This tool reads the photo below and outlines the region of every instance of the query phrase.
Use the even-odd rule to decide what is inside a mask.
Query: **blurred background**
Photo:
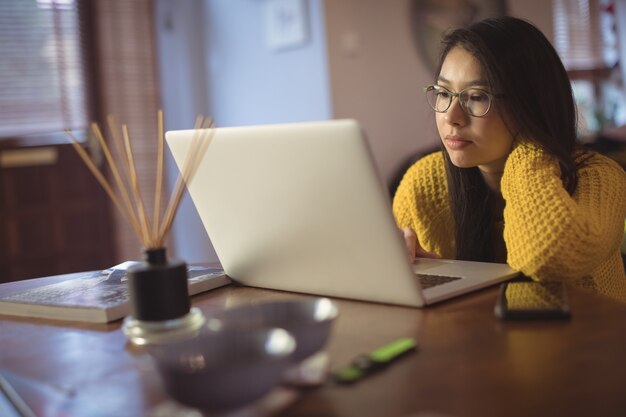
[[[107,117],[114,116],[118,123],[127,123],[132,140],[138,179],[143,191],[153,189],[158,136],[157,110],[164,109],[166,130],[192,128],[197,114],[212,116],[218,126],[228,126],[348,118],[356,118],[364,128],[378,168],[391,190],[410,160],[438,143],[433,116],[422,95],[422,87],[432,82],[440,35],[449,28],[496,15],[508,14],[532,21],[554,43],[570,74],[580,113],[579,140],[625,164],[626,132],[625,68],[622,57],[626,56],[626,0],[136,0],[0,0],[0,282],[109,267],[124,260],[141,260],[141,243],[69,144],[64,129],[70,129],[106,173],[103,157],[89,128],[93,121],[101,126],[108,141]],[[188,196],[183,200],[167,245],[171,255],[191,262],[215,262],[217,257]],[[169,157],[166,162],[166,187],[171,190],[179,172]],[[152,197],[145,197],[149,211],[153,206]]]

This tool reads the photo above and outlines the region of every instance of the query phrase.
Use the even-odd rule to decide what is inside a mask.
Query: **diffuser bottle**
[[[191,308],[188,294],[187,281],[187,268],[185,262],[167,259],[165,248],[145,249],[145,262],[129,269],[127,275],[127,280],[131,309],[131,315],[125,319],[123,328],[124,332],[132,343],[139,345],[158,343],[166,343],[196,336],[206,319],[198,308]]]

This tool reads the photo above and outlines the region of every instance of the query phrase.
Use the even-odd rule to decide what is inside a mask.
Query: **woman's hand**
[[[403,235],[409,259],[412,263],[416,257],[438,259],[441,257],[433,252],[426,251],[419,243],[415,231],[410,228],[402,228],[401,231]]]

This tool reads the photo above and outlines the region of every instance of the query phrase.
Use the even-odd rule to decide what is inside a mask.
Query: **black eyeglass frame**
[[[503,97],[503,94],[494,94],[480,88],[470,86],[458,92],[454,92],[443,86],[432,84],[424,87],[423,90],[429,105],[435,112],[444,113],[448,111],[454,98],[456,97],[465,113],[473,117],[479,117],[477,118],[485,117],[489,112],[495,100]],[[468,90],[477,90],[485,94],[489,99],[489,103],[486,111],[481,115],[475,115],[471,113],[465,102],[460,99],[461,95]],[[428,92],[436,89],[441,89],[450,94],[449,102],[445,109],[439,110],[431,103],[427,96]]]

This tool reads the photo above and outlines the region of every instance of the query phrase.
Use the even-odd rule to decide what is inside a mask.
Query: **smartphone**
[[[556,319],[567,319],[571,317],[569,302],[565,285],[563,283],[554,281],[548,282],[523,282],[509,282],[501,284],[497,301],[494,310],[496,316],[502,319],[513,320]]]

